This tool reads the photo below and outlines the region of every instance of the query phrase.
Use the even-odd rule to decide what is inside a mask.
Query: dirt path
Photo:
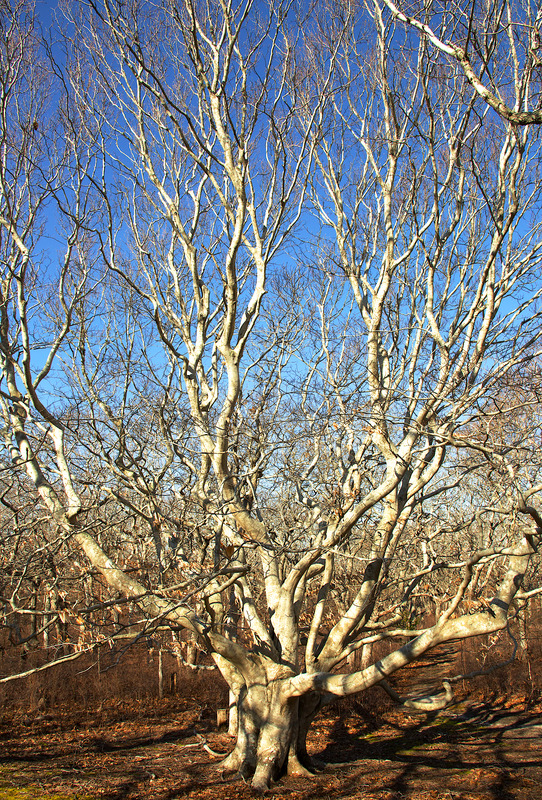
[[[285,779],[271,791],[271,796],[285,796],[304,800],[329,799],[400,800],[539,800],[542,795],[542,709],[526,711],[520,703],[496,710],[482,704],[459,708],[427,724],[422,718],[394,711],[381,720],[353,713],[324,717],[315,728],[310,744],[312,753],[329,764],[314,780]],[[177,798],[229,800],[252,797],[250,788],[241,781],[222,775],[218,766],[220,759],[204,750],[203,743],[218,752],[226,752],[232,743],[227,735],[213,731],[212,716],[196,706],[184,703],[155,705],[150,708],[133,707],[83,715],[67,715],[34,721],[27,719],[5,721],[0,727],[0,800],[96,800],[173,800]]]

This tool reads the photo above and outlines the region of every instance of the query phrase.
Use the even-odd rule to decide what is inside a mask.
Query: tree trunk
[[[227,771],[238,772],[245,778],[252,777],[252,787],[258,791],[265,791],[272,782],[284,774],[307,775],[312,774],[311,763],[306,748],[307,733],[314,718],[321,705],[321,698],[315,694],[300,698],[284,698],[282,691],[282,681],[271,681],[266,685],[258,683],[242,689],[237,706],[237,739],[234,749],[221,765]]]
[[[360,669],[364,669],[368,667],[372,663],[373,659],[373,643],[368,643],[363,646],[362,650],[361,659]]]
[[[236,736],[238,727],[238,706],[237,697],[234,691],[230,688],[229,692],[228,711],[228,734],[231,736]]]
[[[163,677],[163,656],[161,647],[159,647],[158,654],[158,696],[160,700],[163,699],[164,694],[163,685],[164,684]]]

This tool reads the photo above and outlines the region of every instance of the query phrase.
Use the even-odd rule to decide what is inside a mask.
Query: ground
[[[519,697],[514,700],[463,702],[430,721],[424,714],[409,714],[397,709],[377,716],[352,703],[322,717],[315,725],[310,742],[310,752],[328,764],[313,780],[287,778],[274,787],[269,796],[308,799],[418,800],[538,800],[542,794],[542,706],[529,706]],[[111,704],[96,711],[76,711],[42,715],[6,714],[0,723],[0,800],[131,800],[212,800],[229,800],[253,797],[249,786],[220,772],[220,755],[232,747],[232,739],[216,728],[214,712],[192,700],[172,700]]]

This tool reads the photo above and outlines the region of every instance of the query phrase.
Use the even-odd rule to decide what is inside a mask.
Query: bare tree
[[[467,4],[427,4],[401,7],[390,0],[384,0],[384,5],[396,19],[413,29],[451,62],[457,65],[480,98],[505,119],[515,125],[541,124],[542,120],[540,105],[540,28],[542,20],[539,8],[534,3],[505,1],[485,6],[474,1]]]
[[[337,5],[304,19],[291,3],[135,4],[88,0],[66,10],[62,59],[46,61],[60,101],[54,139],[39,162],[20,142],[11,146],[19,171],[5,168],[0,222],[5,249],[1,341],[4,436],[12,472],[34,490],[64,553],[78,562],[80,550],[111,591],[135,604],[140,625],[185,628],[210,652],[234,695],[238,721],[236,745],[223,766],[250,777],[260,790],[284,770],[299,774],[311,769],[304,742],[314,715],[326,702],[373,686],[442,642],[503,630],[541,531],[500,443],[487,442],[484,451],[502,470],[506,512],[492,541],[456,535],[462,526],[446,516],[445,503],[479,466],[461,463],[456,453],[481,451],[478,427],[497,384],[536,353],[540,329],[539,146],[536,131],[492,119],[460,72],[444,76],[422,41],[416,44],[381,13]],[[66,250],[55,270],[44,265],[37,212],[52,199]],[[20,105],[4,87],[6,141],[20,125]],[[473,580],[495,561],[482,602],[472,614]],[[421,590],[441,600],[432,622],[416,612]],[[411,707],[440,708],[450,700],[450,685],[428,701],[406,698]],[[360,670],[342,673],[342,667],[356,651],[364,652]],[[17,98],[32,98],[31,88],[20,79]],[[33,29],[23,10],[12,24]],[[527,510],[536,525],[515,519]]]

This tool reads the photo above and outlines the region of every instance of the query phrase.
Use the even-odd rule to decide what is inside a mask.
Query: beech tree
[[[261,790],[283,772],[306,774],[311,768],[305,737],[321,706],[379,684],[412,708],[439,709],[451,701],[453,679],[429,698],[399,698],[385,679],[440,643],[503,630],[542,531],[536,504],[538,483],[518,474],[507,447],[490,437],[481,443],[477,425],[504,378],[538,356],[541,258],[539,131],[498,117],[482,102],[458,65],[449,69],[378,6],[332,3],[318,11],[288,2],[125,2],[85,0],[63,8],[53,40],[41,39],[25,6],[2,11],[2,164],[0,211],[2,267],[0,350],[5,470],[36,500],[51,559],[59,552],[68,569],[100,573],[112,596],[133,603],[142,625],[187,629],[212,656],[230,688],[237,721],[236,744],[222,767],[239,772]],[[503,475],[498,535],[482,542],[446,516],[446,506],[476,469],[457,454],[480,452]],[[29,554],[2,597],[10,615],[19,609]],[[468,602],[475,577],[490,564],[498,564],[476,611]],[[436,597],[448,588],[432,620],[414,613],[421,588]],[[62,615],[83,624],[93,605],[79,600]],[[472,519],[498,513],[473,496]],[[142,568],[137,549],[151,543],[153,569]],[[32,72],[39,64],[52,88],[44,93]],[[361,668],[347,669],[360,650]]]
[[[542,18],[537,4],[527,2],[502,2],[484,6],[474,1],[453,5],[426,4],[422,7],[410,4],[404,7],[389,0],[384,0],[384,5],[396,19],[413,29],[437,50],[457,65],[480,98],[506,120],[516,125],[540,124],[542,120],[540,105],[540,30]]]

